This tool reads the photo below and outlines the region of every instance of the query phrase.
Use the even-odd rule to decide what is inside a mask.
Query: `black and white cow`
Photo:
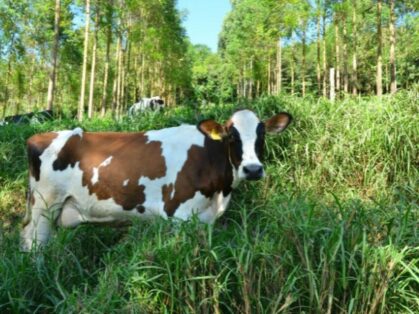
[[[232,191],[243,180],[258,180],[264,176],[262,161],[265,132],[275,133],[283,131],[292,120],[291,115],[282,112],[263,122],[250,110],[235,111],[226,124],[222,125],[213,120],[205,120],[196,125],[186,125],[144,132],[130,133],[105,132],[101,133],[84,132],[78,129],[33,135],[27,142],[30,184],[27,213],[22,233],[23,249],[28,250],[35,244],[43,244],[49,239],[52,224],[67,227],[74,227],[82,223],[91,222],[99,223],[125,221],[133,217],[150,218],[157,216],[174,217],[185,220],[196,214],[202,222],[211,223],[225,211],[230,200]]]
[[[52,110],[46,110],[42,111],[36,112],[31,112],[24,114],[9,116],[5,117],[4,119],[0,120],[0,126],[2,126],[10,124],[18,124],[23,123],[40,122],[52,119],[53,115],[53,114]]]
[[[147,98],[143,98],[138,102],[131,106],[128,111],[128,115],[131,116],[138,114],[147,110],[158,110],[164,108],[165,103],[164,102],[160,97],[161,96],[153,96],[155,97]]]

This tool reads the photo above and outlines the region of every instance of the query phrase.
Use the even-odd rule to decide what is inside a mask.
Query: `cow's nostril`
[[[256,165],[250,165],[243,167],[243,170],[247,177],[251,179],[257,179],[262,177],[263,173],[263,167],[260,165],[254,164]]]

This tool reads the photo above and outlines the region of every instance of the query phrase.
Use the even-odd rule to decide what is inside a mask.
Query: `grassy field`
[[[27,180],[27,163],[25,153],[25,140],[34,133],[76,127],[76,122],[64,119],[38,125],[1,127],[0,134],[0,313],[51,312],[122,313],[419,313],[419,307],[418,160],[419,126],[417,93],[400,93],[393,98],[344,100],[333,104],[327,101],[286,97],[262,99],[254,103],[240,105],[252,108],[265,118],[280,110],[291,112],[296,120],[284,134],[267,138],[268,153],[266,160],[267,177],[264,181],[243,183],[234,194],[231,205],[223,217],[210,227],[194,221],[182,223],[160,220],[149,222],[135,221],[133,226],[120,229],[85,225],[72,230],[57,230],[56,235],[42,253],[22,254],[18,249],[18,230],[24,211]],[[93,120],[82,124],[84,130],[145,130],[195,122],[204,117],[214,117],[223,122],[236,107],[230,105],[207,107],[199,112],[183,107],[174,108],[162,114],[151,113],[132,121]]]

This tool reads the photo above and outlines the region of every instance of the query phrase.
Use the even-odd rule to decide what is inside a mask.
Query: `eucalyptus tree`
[[[389,0],[390,2],[390,21],[389,25],[390,35],[390,61],[391,83],[391,93],[393,94],[397,91],[396,72],[396,61],[395,52],[396,40],[396,36],[395,19],[396,21],[395,12],[395,0]]]
[[[79,121],[82,121],[85,108],[84,109],[85,93],[86,84],[87,68],[88,51],[89,37],[90,14],[90,0],[85,0],[85,22],[84,41],[83,60],[83,64],[81,78],[80,99],[79,101],[78,112],[77,116]]]
[[[57,57],[58,53],[59,35],[60,20],[61,12],[61,0],[55,0],[55,8],[54,31],[54,40],[51,59],[52,63],[50,75],[49,80],[47,100],[47,109],[52,111],[53,105],[54,96],[56,81],[56,77]]]
[[[382,39],[382,20],[381,22],[382,14],[382,0],[377,0],[376,8],[377,30],[377,50],[376,71],[376,95],[380,97],[382,94],[382,44],[383,46]]]

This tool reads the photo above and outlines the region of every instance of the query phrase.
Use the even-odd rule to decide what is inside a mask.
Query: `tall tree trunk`
[[[247,97],[246,90],[247,86],[246,73],[246,65],[244,62],[243,66],[243,70],[242,83],[243,81],[242,85],[243,89],[242,94],[243,98],[246,98]]]
[[[376,92],[377,96],[381,97],[382,95],[382,37],[381,20],[382,4],[382,0],[377,0],[377,55],[376,76]]]
[[[319,96],[321,93],[321,42],[320,44],[321,36],[321,23],[320,4],[320,0],[316,0],[317,18],[317,62],[316,66],[317,82],[317,90]]]
[[[281,37],[278,38],[277,55],[277,76],[276,80],[277,94],[278,95],[281,93],[282,89],[282,52],[281,41]]]
[[[134,79],[133,86],[134,104],[136,102],[139,96],[138,93],[139,76],[140,74],[138,64],[138,60],[139,58],[137,54],[136,53],[134,57],[133,76],[133,81]]]
[[[93,102],[94,98],[95,74],[96,66],[96,60],[98,36],[99,18],[99,7],[97,7],[96,17],[95,20],[94,41],[92,55],[91,73],[89,89],[89,93],[88,112],[88,117],[90,120],[93,116],[94,106]]]
[[[115,76],[113,81],[112,98],[112,116],[115,117],[116,115],[116,110],[118,94],[118,69],[120,54],[121,38],[122,37],[118,36],[115,55],[115,60],[116,78]]]
[[[8,58],[7,71],[4,88],[4,103],[2,115],[3,119],[6,115],[9,102],[10,95],[9,84],[12,72],[11,73],[12,66],[12,62],[13,58],[12,55],[12,51],[14,48],[15,38],[16,34],[12,34],[11,42],[9,46],[9,53],[10,53]]]
[[[344,93],[348,93],[349,88],[348,69],[348,62],[347,43],[347,33],[346,18],[346,14],[345,12],[342,19],[343,29],[343,34],[342,38],[343,46],[343,75]]]
[[[258,98],[260,95],[260,80],[257,80],[256,85],[256,94]]]
[[[327,68],[326,49],[326,7],[325,5],[325,10],[323,13],[322,21],[323,27],[323,37],[322,41],[323,43],[323,47],[322,56],[323,54],[322,63],[322,74],[323,78],[322,83],[323,83],[322,90],[323,97],[327,98]]]
[[[335,70],[334,68],[330,68],[330,74],[329,72],[330,78],[329,76],[330,86],[330,93],[329,97],[332,102],[335,100],[335,88],[334,84],[335,80]]]
[[[337,14],[335,14],[335,66],[334,75],[336,83],[335,86],[337,91],[339,92],[340,88],[340,47],[339,34],[339,30]]]
[[[252,99],[253,97],[253,56],[250,61],[250,74],[251,76],[249,82],[249,99]]]
[[[144,97],[145,95],[145,54],[142,50],[141,57],[141,82],[140,93],[140,97]]]
[[[113,2],[114,1],[110,0],[108,4],[107,21],[107,34],[106,45],[105,64],[102,95],[101,108],[101,116],[102,118],[105,114],[106,110],[107,96],[108,83],[109,77],[110,55],[110,47],[112,39],[112,8]]]
[[[83,120],[84,108],[84,103],[85,89],[86,81],[87,63],[88,45],[89,33],[90,11],[90,0],[86,0],[85,7],[85,20],[86,18],[85,25],[84,43],[83,62],[82,75],[81,88],[80,97],[78,111],[78,120],[81,121]]]
[[[294,44],[292,44],[291,47],[291,81],[291,95],[294,95],[295,93],[295,71],[294,54]]]
[[[35,57],[36,56],[32,55],[31,62],[31,68],[29,74],[28,94],[28,106],[27,111],[33,111],[33,87],[34,75],[36,66],[36,62]]]
[[[124,112],[127,108],[128,99],[129,95],[128,91],[129,83],[129,77],[126,76],[131,72],[131,53],[132,48],[130,34],[131,34],[132,20],[130,15],[128,23],[128,30],[127,34],[126,43],[127,50],[124,64],[123,69],[123,80],[122,84],[123,88],[122,101],[122,106]]]
[[[302,89],[302,96],[305,97],[306,87],[305,77],[306,63],[306,24],[305,22],[303,26],[302,41],[302,60],[301,71]]]
[[[356,0],[353,0],[352,18],[353,30],[352,34],[353,36],[353,45],[352,66],[352,94],[356,96],[358,92],[357,89],[358,82],[357,77],[357,40],[358,36],[357,31],[358,31],[356,14],[357,14],[357,5]]]
[[[56,0],[55,4],[55,8],[54,31],[54,40],[52,52],[52,64],[50,73],[49,77],[49,81],[47,99],[47,109],[52,111],[53,107],[54,98],[56,79],[57,58],[58,52],[59,38],[60,16],[60,4],[61,0]]]
[[[121,69],[121,73],[120,92],[120,107],[118,111],[118,115],[121,117],[125,107],[125,92],[126,88],[125,85],[126,85],[125,81],[126,75],[125,76],[126,71],[125,64],[127,58],[127,54],[123,51],[123,56]]]
[[[122,39],[122,35],[120,35],[119,44],[120,42],[119,49],[118,59],[117,76],[116,96],[116,116],[119,117],[119,114],[121,102],[121,93],[122,73],[122,68],[123,62],[122,64],[123,58]]]
[[[395,14],[395,0],[390,0],[390,23],[389,27],[390,31],[390,56],[391,88],[391,94],[393,94],[397,91],[396,70],[396,59],[395,52],[396,38],[395,19],[396,21]]]

